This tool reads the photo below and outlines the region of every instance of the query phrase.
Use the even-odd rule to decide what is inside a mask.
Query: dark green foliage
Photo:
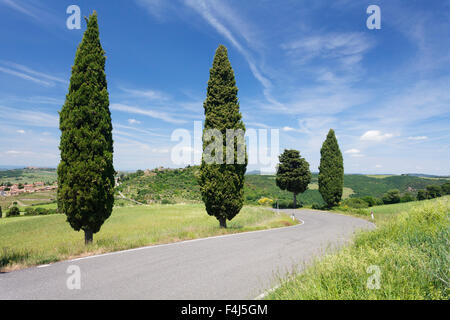
[[[20,211],[18,207],[16,206],[12,206],[7,213],[6,217],[20,216]]]
[[[24,212],[24,216],[28,216],[43,215],[57,214],[59,212],[55,209],[51,209],[41,208],[42,207],[35,208],[27,207]]]
[[[318,179],[319,185],[319,191],[327,205],[330,207],[338,205],[341,200],[343,191],[344,181],[344,173],[343,158],[333,129],[330,129],[326,139],[323,144],[321,150],[321,157],[319,169],[319,175]]]
[[[296,208],[303,207],[303,205],[301,202],[294,205],[294,203],[293,201],[285,200],[279,200],[278,203],[278,207],[276,201],[272,203],[272,208],[285,209],[292,209]]]
[[[446,179],[437,179],[433,180],[429,179],[412,176],[403,175],[395,176],[391,176],[383,178],[375,178],[364,175],[346,174],[344,177],[344,186],[353,189],[355,193],[351,197],[359,197],[368,196],[381,197],[388,191],[392,189],[398,189],[402,192],[406,192],[410,189],[415,190],[423,189],[428,185],[439,185],[448,182]]]
[[[392,189],[394,190],[389,190],[383,197],[382,199],[384,204],[390,204],[399,203],[400,201],[401,196],[400,195],[400,191],[397,189]]]
[[[282,190],[286,190],[293,193],[293,200],[294,208],[296,207],[297,199],[296,200],[297,195],[306,191],[311,180],[311,173],[309,169],[309,163],[305,159],[300,156],[300,152],[296,150],[292,150],[285,149],[283,153],[279,157],[279,163],[277,167],[276,180],[277,186]]]
[[[401,197],[400,202],[404,203],[405,202],[409,202],[414,201],[417,199],[410,193],[404,193]]]
[[[223,139],[223,152],[222,156],[223,163],[205,163],[205,155],[202,156],[202,161],[198,178],[202,199],[205,204],[206,210],[209,215],[214,216],[218,219],[222,227],[226,227],[226,220],[230,220],[238,214],[243,206],[244,198],[244,182],[247,163],[247,158],[245,154],[245,163],[238,165],[236,156],[238,148],[237,142],[233,147],[235,160],[233,164],[227,164],[226,153],[226,129],[241,129],[245,133],[245,128],[239,108],[239,104],[237,96],[238,90],[235,79],[234,72],[229,61],[226,48],[221,44],[217,49],[215,54],[212,68],[210,70],[210,76],[207,89],[207,95],[204,105],[205,116],[204,133],[209,129],[215,129],[221,132]],[[203,151],[211,142],[206,140],[204,135],[203,146]]]
[[[61,138],[60,142],[61,160],[57,170],[58,176],[58,209],[67,216],[67,220],[75,231],[85,230],[87,243],[92,240],[92,233],[98,232],[104,222],[111,214],[114,201],[114,177],[112,127],[105,71],[105,54],[100,43],[97,16],[95,11],[87,21],[87,29],[77,50],[66,101],[60,113],[60,122]]]
[[[417,197],[418,200],[424,200],[428,199],[428,194],[426,190],[418,190]]]
[[[450,182],[448,182],[442,185],[441,186],[442,194],[445,195],[450,195]]]
[[[0,218],[2,218],[2,207],[0,205]]]
[[[380,199],[370,196],[364,196],[366,197],[362,197],[361,199],[368,203],[369,207],[375,206],[378,205],[382,205],[383,203],[384,202]]]
[[[428,196],[429,199],[436,198],[442,196],[442,190],[440,186],[436,185],[428,185],[426,188],[426,189]]]
[[[369,207],[369,203],[364,200],[360,198],[350,198],[342,201],[342,205],[345,206],[345,205],[351,208],[355,208],[357,209],[361,208],[365,208]]]

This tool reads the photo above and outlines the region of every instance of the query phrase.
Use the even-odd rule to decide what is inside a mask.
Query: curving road
[[[283,210],[305,223],[290,227],[194,240],[165,245],[152,246],[55,263],[50,265],[31,268],[13,272],[0,274],[0,300],[9,299],[252,299],[277,284],[277,277],[282,276],[294,268],[298,270],[314,256],[323,254],[324,250],[342,245],[350,239],[355,230],[373,228],[373,224],[365,220],[342,215],[312,210]],[[67,273],[69,266],[79,267],[81,278],[79,289],[68,290],[67,281],[72,275]]]

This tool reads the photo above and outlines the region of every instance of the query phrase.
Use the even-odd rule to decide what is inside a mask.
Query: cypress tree
[[[67,216],[67,221],[75,231],[83,230],[85,234],[85,244],[92,242],[93,234],[98,232],[104,222],[111,214],[114,201],[114,180],[112,127],[105,71],[105,53],[101,46],[96,11],[86,20],[87,26],[81,43],[77,49],[68,92],[65,102],[60,113],[60,128],[61,132],[60,147],[61,160],[57,169],[58,179],[58,209]]]
[[[293,198],[294,208],[297,208],[297,195],[306,191],[311,180],[311,173],[309,169],[309,163],[305,159],[300,156],[300,152],[296,150],[285,150],[279,157],[279,162],[276,175],[276,183],[279,188],[293,193]]]
[[[333,129],[330,129],[326,139],[323,144],[321,150],[321,157],[319,169],[318,184],[319,182],[319,192],[321,193],[323,200],[327,203],[328,207],[337,206],[341,200],[343,191],[344,170],[342,153],[341,152]]]
[[[203,200],[208,214],[215,217],[219,220],[220,226],[226,228],[226,219],[231,220],[239,213],[243,205],[244,197],[244,180],[247,164],[247,156],[245,150],[245,141],[240,140],[236,137],[232,138],[233,149],[228,149],[233,153],[227,157],[226,147],[227,141],[226,137],[228,129],[241,130],[242,138],[245,132],[245,128],[239,108],[239,104],[237,96],[238,91],[233,70],[229,61],[226,47],[220,45],[216,50],[207,87],[207,97],[204,103],[205,119],[203,135],[203,153],[198,180]],[[216,129],[223,136],[221,148],[215,155],[219,161],[212,163],[205,161],[205,149],[213,140],[206,139],[205,132],[212,129]],[[245,159],[238,162],[238,149]]]

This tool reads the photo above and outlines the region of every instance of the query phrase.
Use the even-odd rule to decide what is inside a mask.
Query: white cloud
[[[380,142],[393,137],[393,134],[389,133],[384,133],[384,134],[377,130],[370,130],[366,132],[360,137],[360,140],[365,141],[371,141]]]
[[[128,119],[128,123],[131,124],[140,124],[141,122],[135,119]]]
[[[21,129],[17,130],[16,132],[21,134],[25,134],[25,130]]]
[[[426,136],[411,136],[407,138],[409,139],[407,140],[417,140],[415,141],[422,140],[426,140],[429,138]]]
[[[374,166],[377,168],[382,168],[382,165],[378,164]]]
[[[360,152],[360,150],[356,149],[351,149],[347,150],[343,153],[350,154],[359,154]]]
[[[291,131],[295,131],[295,129],[291,127],[287,126],[286,126],[282,128],[282,131],[286,131],[287,132]]]

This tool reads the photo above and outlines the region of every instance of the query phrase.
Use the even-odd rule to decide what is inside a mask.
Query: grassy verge
[[[64,215],[32,216],[0,219],[0,270],[6,271],[73,258],[74,257],[128,249],[142,246],[173,242],[190,239],[286,226],[296,223],[284,214],[278,214],[273,211],[255,207],[244,207],[239,215],[229,222],[227,229],[220,229],[217,219],[206,214],[203,205],[195,204],[187,205],[162,205],[115,208],[111,216],[105,223],[100,232],[94,235],[94,243],[88,246],[84,245],[84,233],[73,231],[67,222]]]
[[[373,231],[359,233],[355,238],[353,245],[346,247],[338,253],[328,255],[314,263],[303,272],[283,281],[280,287],[268,295],[266,299],[444,299],[449,300],[449,237],[450,225],[449,221],[450,199],[446,197],[426,202],[417,203],[406,211],[380,223],[378,228]],[[367,284],[374,271],[370,270],[370,266],[376,266],[380,269],[379,289],[368,289]]]

